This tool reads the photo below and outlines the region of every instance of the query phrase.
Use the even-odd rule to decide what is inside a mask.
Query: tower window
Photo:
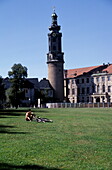
[[[52,42],[56,42],[56,38],[54,36],[52,40],[54,41]]]
[[[56,50],[56,46],[53,46],[53,50],[55,51]]]
[[[58,50],[61,51],[61,41],[58,41]]]

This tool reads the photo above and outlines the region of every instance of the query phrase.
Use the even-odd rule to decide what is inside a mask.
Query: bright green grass
[[[53,120],[53,123],[44,123],[30,122],[26,122],[24,118],[25,114],[25,110],[7,110],[3,112],[0,112],[0,165],[1,169],[50,169],[57,169],[96,170],[112,170],[112,108],[90,108],[77,109],[71,108],[67,108],[65,109],[35,109],[33,110],[37,116],[46,117]]]

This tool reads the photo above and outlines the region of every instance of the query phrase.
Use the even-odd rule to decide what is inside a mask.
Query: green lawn
[[[25,122],[25,109],[9,110],[0,111],[0,169],[55,169],[90,170],[112,170],[112,108],[75,108],[64,108],[62,109],[33,109],[36,115],[42,117],[46,117],[53,120],[53,123],[49,123]]]

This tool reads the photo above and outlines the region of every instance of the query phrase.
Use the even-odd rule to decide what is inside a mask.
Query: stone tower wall
[[[64,92],[64,85],[63,70],[63,63],[58,62],[56,63],[49,63],[48,66],[48,78],[52,87],[53,87],[54,91],[54,97],[55,99],[53,100],[60,102],[64,101],[63,100]]]

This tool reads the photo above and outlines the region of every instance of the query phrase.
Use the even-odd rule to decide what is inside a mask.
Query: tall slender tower
[[[60,27],[57,22],[57,15],[54,11],[51,17],[52,17],[52,23],[50,27],[49,26],[50,33],[48,33],[48,39],[49,51],[47,55],[48,72],[48,79],[50,83],[54,90],[54,102],[63,102],[64,98],[64,79],[63,72],[64,58],[63,60],[64,53],[62,52],[61,41],[62,33],[58,32],[60,31]]]

